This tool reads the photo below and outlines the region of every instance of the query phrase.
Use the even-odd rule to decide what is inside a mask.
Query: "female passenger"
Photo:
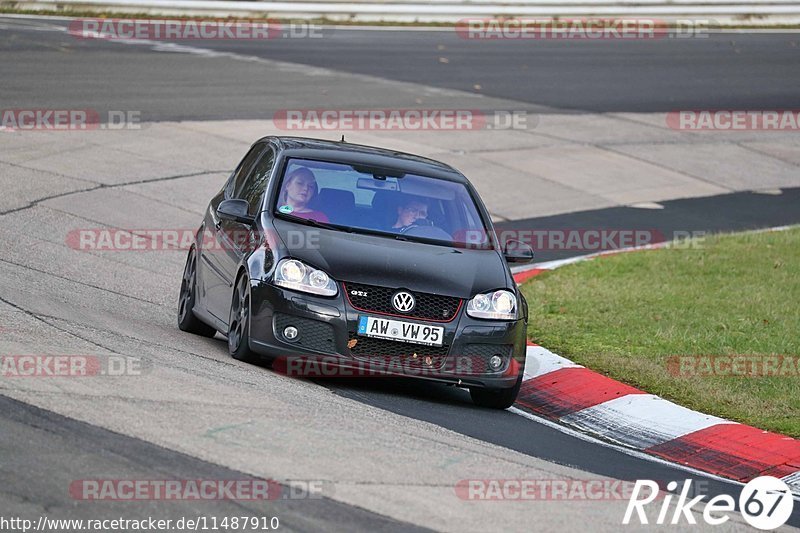
[[[325,223],[329,222],[328,217],[321,211],[311,209],[309,205],[316,196],[318,189],[317,183],[313,172],[307,168],[302,167],[294,170],[285,178],[282,191],[279,198],[278,207],[279,212],[306,219],[310,219]]]

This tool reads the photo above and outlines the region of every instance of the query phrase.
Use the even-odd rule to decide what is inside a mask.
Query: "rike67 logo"
[[[773,530],[786,523],[793,511],[794,499],[790,488],[783,480],[769,476],[762,476],[752,480],[743,487],[738,500],[739,510],[747,523],[760,530]],[[684,523],[693,525],[697,523],[694,507],[701,503],[706,495],[690,497],[692,480],[686,480],[675,504],[674,509],[670,509],[674,495],[668,493],[663,499],[658,515],[654,523],[659,525]],[[637,480],[632,493],[622,522],[626,525],[630,524],[634,514],[641,525],[650,523],[644,508],[659,498],[659,486],[654,480]],[[734,498],[726,493],[714,497],[707,501],[702,511],[702,520],[709,525],[721,525],[729,520],[736,507]],[[667,486],[667,490],[671,492],[677,489],[679,483],[672,481]]]

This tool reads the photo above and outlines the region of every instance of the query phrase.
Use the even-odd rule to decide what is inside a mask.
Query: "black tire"
[[[246,362],[254,363],[259,361],[259,357],[250,350],[249,345],[250,311],[250,300],[249,281],[247,275],[243,275],[238,278],[233,294],[230,313],[228,339],[228,346],[231,356],[235,359]]]
[[[193,310],[195,304],[196,286],[196,255],[195,248],[192,248],[188,254],[181,285],[178,307],[178,326],[180,330],[207,337],[214,337],[216,330],[215,328],[206,324],[196,317]]]
[[[475,387],[469,389],[472,400],[477,406],[499,409],[506,409],[514,404],[520,390],[522,382],[522,375],[520,374],[517,381],[513,387],[505,389],[490,389]]]

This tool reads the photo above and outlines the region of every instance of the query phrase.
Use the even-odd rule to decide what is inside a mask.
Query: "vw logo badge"
[[[415,300],[412,294],[408,292],[404,291],[399,291],[393,295],[392,300],[392,304],[395,309],[400,312],[406,313],[411,311],[415,306]]]

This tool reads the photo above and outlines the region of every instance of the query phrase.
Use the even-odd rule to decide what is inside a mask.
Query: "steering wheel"
[[[401,234],[405,233],[413,228],[425,226],[431,227],[434,226],[433,222],[426,218],[422,218],[417,220],[413,223],[407,226],[402,227],[400,230]]]

